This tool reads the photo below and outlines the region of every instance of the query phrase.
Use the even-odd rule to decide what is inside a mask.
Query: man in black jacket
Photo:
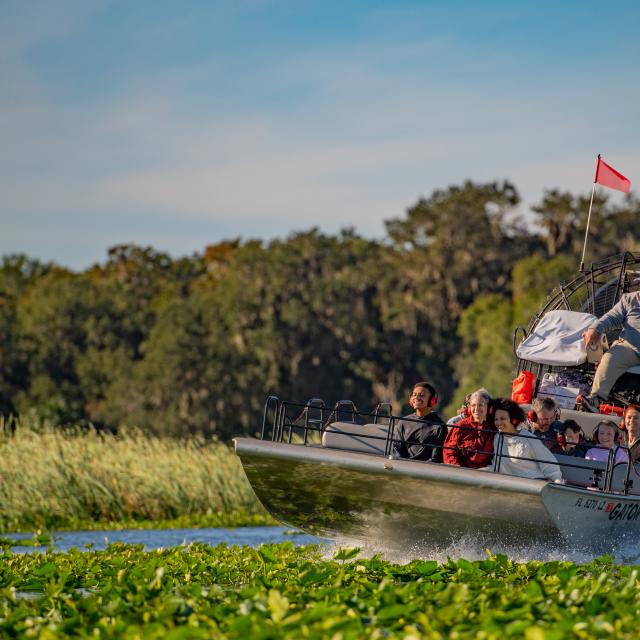
[[[447,427],[440,415],[432,409],[437,403],[437,393],[434,387],[426,382],[419,382],[415,384],[408,403],[415,412],[402,418],[395,426],[396,454],[403,458],[436,462],[442,462],[442,449],[447,433]]]

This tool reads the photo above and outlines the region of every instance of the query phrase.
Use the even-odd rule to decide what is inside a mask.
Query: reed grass
[[[133,429],[114,436],[76,429],[62,431],[47,425],[19,424],[13,437],[0,437],[0,530],[5,532],[41,528],[76,528],[107,523],[178,523],[182,526],[262,524],[270,521],[253,493],[238,459],[229,446],[195,437],[181,440],[153,437]]]

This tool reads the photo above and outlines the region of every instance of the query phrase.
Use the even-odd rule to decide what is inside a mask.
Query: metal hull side
[[[263,505],[276,519],[314,534],[333,538],[342,536],[364,541],[379,540],[388,545],[402,547],[427,541],[446,544],[468,535],[488,541],[522,541],[557,536],[557,530],[540,499],[545,482],[435,464],[388,459],[365,454],[247,439],[236,439],[236,449],[252,487]]]
[[[590,491],[586,489],[549,484],[543,488],[542,498],[547,511],[564,538],[572,544],[609,551],[626,543],[640,541],[640,497],[636,495],[625,496],[621,494]]]

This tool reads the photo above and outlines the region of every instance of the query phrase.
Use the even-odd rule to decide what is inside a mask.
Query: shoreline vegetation
[[[12,436],[0,439],[0,528],[1,533],[41,530],[212,527],[256,526],[277,524],[259,504],[231,447],[216,441],[195,437],[177,439],[147,435],[136,429],[122,430],[117,436],[76,428],[61,429],[47,424],[20,422]]]

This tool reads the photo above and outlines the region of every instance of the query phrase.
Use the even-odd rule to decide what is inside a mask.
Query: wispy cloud
[[[289,48],[276,38],[259,42],[256,53],[226,45],[167,67],[145,58],[144,74],[134,59],[130,68],[116,67],[117,84],[88,96],[69,88],[60,94],[58,81],[65,64],[50,78],[32,54],[34,48],[73,36],[114,7],[98,1],[78,12],[62,6],[62,19],[53,21],[54,10],[44,4],[36,25],[28,12],[9,18],[19,35],[0,45],[2,84],[11,83],[12,90],[0,97],[0,192],[1,251],[43,252],[54,236],[58,253],[41,254],[80,266],[90,254],[99,259],[108,243],[120,241],[155,243],[173,252],[190,252],[225,236],[283,235],[291,230],[317,225],[330,232],[351,224],[365,234],[381,235],[384,220],[399,215],[421,195],[463,180],[512,179],[530,204],[540,199],[545,186],[584,192],[589,188],[595,153],[607,153],[630,172],[639,165],[638,133],[628,125],[635,119],[636,87],[625,80],[629,69],[621,68],[598,81],[598,100],[590,70],[577,64],[572,75],[520,76],[515,59],[500,63],[500,52],[446,31],[426,35],[396,12],[390,35],[379,36],[391,16],[371,13],[351,39],[346,35],[325,46],[317,33],[304,47],[299,33]],[[216,32],[223,32],[226,19],[236,25],[237,16],[218,10]],[[266,11],[264,3],[248,3],[233,11]]]

